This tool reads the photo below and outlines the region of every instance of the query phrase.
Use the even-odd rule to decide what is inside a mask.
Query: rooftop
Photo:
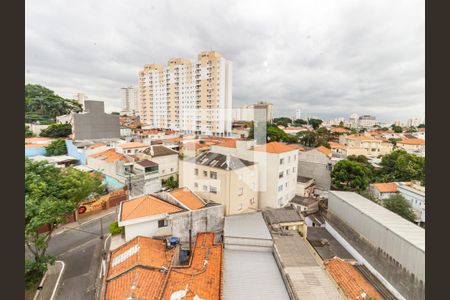
[[[293,147],[289,145],[287,145],[277,142],[271,142],[266,144],[253,147],[252,151],[264,152],[271,153],[275,153],[277,154],[291,151],[298,150]]]
[[[331,127],[330,130],[331,132],[338,133],[345,133],[349,131],[348,129],[340,127]]]
[[[329,157],[333,156],[332,155],[332,153],[330,149],[323,146],[320,146],[314,149],[324,154]]]
[[[106,162],[111,163],[120,160],[127,162],[131,161],[130,160],[128,157],[121,153],[116,152],[114,148],[113,148],[102,152],[89,155],[89,157],[91,157],[106,161]]]
[[[291,208],[279,208],[275,209],[269,209],[264,211],[263,214],[269,225],[275,224],[286,223],[301,222],[304,220],[302,216],[295,210]]]
[[[162,145],[153,145],[148,148],[142,151],[144,153],[153,157],[156,157],[170,155],[174,155],[178,154],[178,152],[167,147]]]
[[[330,141],[327,143],[329,144],[331,149],[345,149],[345,146],[339,143],[334,142]]]
[[[297,182],[306,183],[312,180],[314,179],[312,178],[307,177],[303,176],[297,176]]]
[[[120,221],[126,221],[128,220],[146,217],[163,214],[169,214],[179,212],[184,210],[176,206],[167,202],[150,195],[144,195],[139,197],[121,202],[121,210]]]
[[[371,185],[381,193],[393,193],[397,192],[397,184],[395,183],[374,183]]]
[[[225,217],[224,228],[224,236],[231,237],[239,237],[261,239],[265,239],[272,240],[272,237],[270,233],[264,220],[261,212],[257,212],[253,213],[248,213],[244,214],[232,215]]]
[[[344,293],[348,298],[350,300],[356,300],[365,299],[366,297],[370,297],[374,299],[381,300],[385,299],[378,292],[357,269],[351,264],[338,258],[334,258],[325,261],[324,264],[326,269],[341,288]]]
[[[305,197],[296,195],[290,202],[301,205],[306,206],[308,206],[316,202],[319,202],[319,199],[311,197]]]
[[[422,251],[425,252],[425,230],[422,228],[408,221],[400,216],[364,197],[354,192],[334,191],[330,191],[329,193],[334,195],[338,198],[350,205],[376,222],[387,228]],[[330,198],[329,200],[329,208],[330,206]]]
[[[403,139],[405,140],[398,141],[397,144],[412,145],[425,145],[425,140],[421,139]]]
[[[145,159],[144,160],[138,161],[137,164],[144,167],[151,167],[158,166],[158,164],[152,161]]]
[[[204,207],[206,204],[203,200],[196,196],[193,192],[186,188],[178,188],[168,193],[183,205],[187,207],[187,208],[191,210],[195,210]]]
[[[200,165],[212,167],[227,170],[233,170],[254,165],[254,162],[249,161],[238,158],[234,156],[221,154],[208,151],[209,152],[204,152],[200,154],[194,158],[190,158],[185,160]]]
[[[323,260],[338,257],[346,260],[355,261],[354,257],[333,237],[328,231],[325,227],[308,227],[307,234],[307,239],[317,252]]]
[[[145,147],[149,147],[149,145],[147,144],[136,142],[130,142],[126,143],[123,143],[117,144],[117,147],[119,147],[123,149],[142,148]]]

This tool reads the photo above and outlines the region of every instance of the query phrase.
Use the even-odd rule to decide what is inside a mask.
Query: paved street
[[[52,237],[49,244],[48,253],[65,262],[66,265],[55,299],[72,300],[87,299],[95,299],[96,286],[101,260],[101,252],[104,242],[99,238],[101,230],[100,227],[100,219],[94,219],[78,227],[68,229]],[[116,218],[115,212],[103,217],[103,232],[105,236],[108,234],[108,227]],[[25,254],[29,256],[28,249]]]

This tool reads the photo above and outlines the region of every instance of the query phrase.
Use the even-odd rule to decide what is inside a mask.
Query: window
[[[297,155],[294,155],[294,159],[292,160],[296,161],[297,157]]]
[[[195,172],[195,175],[198,175],[198,169],[196,167],[194,174]]]
[[[203,174],[206,178],[208,174],[207,175],[207,171],[203,171]]]
[[[198,183],[196,181],[194,184],[195,189],[196,188],[198,188]]]
[[[278,187],[278,191],[281,192],[283,189],[283,185],[281,185]]]
[[[158,228],[167,227],[168,225],[168,220],[166,219],[162,219],[164,220],[158,220]]]
[[[174,168],[171,168],[170,171],[173,172],[174,170]]]
[[[296,169],[294,166],[292,169],[293,174],[294,172],[295,174]]]
[[[238,190],[238,196],[244,195],[243,194],[243,187],[240,187]]]
[[[286,170],[286,175],[289,175],[289,169]]]
[[[207,191],[208,189],[206,185],[203,185],[203,191]]]
[[[210,178],[213,179],[217,179],[217,172],[215,172],[211,171],[210,174]]]
[[[244,204],[240,203],[239,208],[239,210],[242,210],[243,209],[243,205]]]
[[[290,155],[288,158],[288,163],[290,163],[291,159]]]
[[[212,186],[210,186],[210,192],[214,194],[217,194],[217,188]]]
[[[281,166],[284,162],[284,159],[282,157],[280,160],[280,164]]]
[[[279,178],[283,178],[284,174],[285,173],[281,172],[279,174]]]
[[[250,204],[255,204],[255,198],[254,197],[250,199]]]
[[[286,189],[288,186],[288,182],[285,183]]]

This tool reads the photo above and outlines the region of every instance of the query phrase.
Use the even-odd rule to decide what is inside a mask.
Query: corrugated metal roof
[[[272,239],[271,235],[264,220],[261,212],[257,212],[255,213],[251,213],[235,215],[225,217],[224,228],[224,236],[235,237],[253,238],[264,239]]]
[[[376,222],[387,228],[411,244],[425,252],[425,230],[422,228],[396,214],[366,198],[354,192],[330,191],[330,193],[347,203]]]
[[[269,300],[288,300],[290,299],[278,268],[272,253],[268,252],[241,251],[236,250],[224,249],[223,266],[223,300],[245,299],[250,300],[258,300],[262,299]]]

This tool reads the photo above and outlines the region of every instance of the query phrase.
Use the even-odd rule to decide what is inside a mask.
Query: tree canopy
[[[397,150],[389,154],[383,156],[380,164],[382,168],[381,168],[379,176],[379,181],[385,182],[396,181],[406,181],[417,180],[424,184],[425,182],[425,158],[418,156],[414,154],[410,154],[403,150]]]
[[[416,127],[419,128],[425,128],[425,124],[421,123],[423,124],[420,124]]]
[[[67,154],[67,149],[66,145],[65,140],[56,140],[52,142],[45,148],[46,150],[46,155],[48,156],[52,156],[63,155]]]
[[[40,136],[43,137],[50,137],[54,138],[67,137],[72,133],[72,128],[71,124],[67,123],[62,124],[56,123],[50,125],[46,128],[41,131]]]
[[[295,120],[294,120],[293,124],[295,125],[293,126],[298,126],[307,125],[307,121],[306,121],[302,119],[297,119]]]
[[[334,167],[331,174],[332,180],[333,185],[340,189],[354,191],[360,191],[365,190],[368,186],[370,182],[370,178],[371,172],[369,168],[364,164],[346,159],[338,162]]]
[[[322,120],[318,119],[309,119],[308,121],[309,125],[311,125],[315,131],[316,130],[320,127],[319,126],[324,122]]]
[[[42,276],[46,269],[46,264],[53,259],[45,253],[46,252],[53,230],[64,221],[67,214],[72,212],[79,206],[80,202],[90,197],[101,193],[104,189],[100,176],[92,176],[91,174],[71,168],[58,168],[45,162],[35,162],[25,159],[25,244],[34,257],[34,261],[26,260],[26,276],[27,284],[33,283],[28,281],[38,280]],[[44,225],[49,225],[49,231],[40,235],[39,230]]]
[[[273,119],[273,123],[277,125],[281,125],[285,127],[290,126],[288,125],[292,123],[292,119],[291,118],[283,117],[278,117],[280,118],[275,118]]]
[[[68,114],[71,112],[81,112],[82,108],[81,104],[74,100],[69,99],[65,99],[57,95],[51,90],[42,86],[33,84],[25,84],[25,122],[30,123],[39,121],[40,123],[45,124],[55,122],[57,116]]]
[[[397,133],[401,133],[403,132],[403,128],[400,126],[393,124],[391,127],[394,132]]]
[[[412,222],[414,222],[416,218],[416,216],[414,211],[410,203],[400,194],[396,194],[389,197],[389,198],[384,201],[384,207],[388,209],[406,219]]]
[[[25,136],[26,138],[31,137],[33,136],[33,132],[31,131],[29,126],[27,125],[25,125]]]

